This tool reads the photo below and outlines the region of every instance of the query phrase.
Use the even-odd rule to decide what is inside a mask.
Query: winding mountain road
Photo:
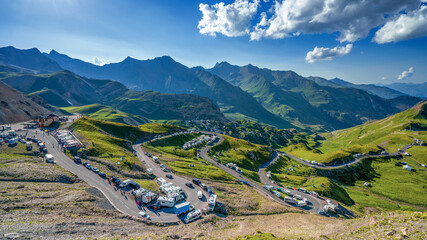
[[[402,155],[398,152],[392,153],[384,155],[367,155],[363,157],[358,158],[354,158],[351,162],[348,162],[337,165],[325,166],[321,166],[310,163],[303,160],[293,155],[283,152],[278,153],[281,154],[290,158],[300,163],[313,168],[323,170],[330,170],[344,168],[358,163],[362,160],[368,158],[392,157]],[[410,145],[406,145],[400,150],[404,152],[410,147]]]
[[[207,146],[201,149],[201,157],[205,160],[220,168],[231,175],[235,177],[239,180],[248,182],[257,192],[259,192],[265,196],[267,196],[277,203],[281,204],[286,206],[295,207],[295,205],[288,204],[282,199],[273,194],[272,192],[266,189],[258,183],[255,182],[241,175],[235,171],[221,164],[209,157],[208,150],[212,147],[221,144],[224,140],[222,136],[214,133],[205,132],[203,133],[210,134],[215,134],[219,139],[215,144],[211,146]],[[288,189],[293,195],[297,194],[307,199],[310,203],[306,208],[301,208],[310,212],[316,212],[318,208],[322,208],[327,203],[323,200],[315,197],[309,194],[303,193],[292,189]],[[275,162],[280,157],[276,154],[269,162],[262,165],[258,171],[262,183],[267,184],[274,184],[266,177],[264,171],[266,167]],[[279,187],[276,183],[274,186]]]

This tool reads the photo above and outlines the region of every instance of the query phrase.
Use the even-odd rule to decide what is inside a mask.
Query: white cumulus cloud
[[[424,5],[420,8],[407,14],[402,14],[387,23],[375,33],[374,41],[381,44],[384,43],[395,42],[407,40],[418,37],[427,36],[427,6]]]
[[[366,37],[371,29],[383,24],[386,20],[386,16],[397,14],[402,11],[411,11],[417,9],[420,5],[420,0],[354,0],[350,1],[346,0],[276,0],[274,7],[274,12],[265,27],[261,27],[257,25],[251,35],[251,40],[258,40],[262,38],[271,38],[278,39],[293,36],[295,32],[307,34],[322,33],[340,33],[338,40],[342,42],[353,42]]]
[[[398,76],[398,80],[405,80],[407,78],[411,77],[414,73],[414,69],[415,68],[411,67],[408,69],[410,70],[404,71]]]
[[[202,13],[202,18],[199,22],[198,26],[200,33],[214,36],[221,34],[231,37],[249,35],[251,40],[259,40],[263,38],[278,39],[306,34],[337,33],[339,42],[354,42],[368,36],[371,30],[386,24],[378,34],[380,36],[397,23],[392,22],[409,22],[399,31],[410,32],[401,37],[395,37],[396,40],[403,40],[422,35],[427,31],[423,22],[425,15],[424,8],[425,0],[307,0],[276,0],[272,1],[258,0],[236,0],[228,5],[222,2],[211,5],[200,3],[199,8]],[[269,9],[264,12],[259,9]]]
[[[235,2],[226,5],[226,4],[222,2],[211,5],[200,3],[199,8],[203,15],[201,20],[199,21],[198,26],[200,33],[215,36],[219,33],[229,37],[241,36],[244,35],[249,34],[252,20],[256,14],[261,0],[236,0]]]
[[[104,65],[108,63],[106,62],[105,62],[101,59],[95,56],[92,58],[92,63],[99,66],[103,66]]]
[[[353,44],[347,44],[346,46],[342,46],[342,47],[338,46],[334,48],[316,47],[318,46],[315,47],[313,51],[308,52],[305,59],[308,63],[313,63],[322,60],[332,60],[338,57],[346,55],[350,53],[353,47]]]

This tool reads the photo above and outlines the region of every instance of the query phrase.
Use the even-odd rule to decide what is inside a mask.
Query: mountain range
[[[20,50],[12,47],[0,48],[0,64],[15,68],[15,72],[7,71],[0,76],[8,84],[32,96],[36,95],[43,98],[50,104],[61,107],[86,105],[95,103],[107,105],[127,113],[151,119],[208,119],[225,121],[226,117],[231,120],[242,119],[252,120],[282,128],[335,129],[353,126],[374,119],[378,119],[409,108],[421,99],[412,97],[386,87],[374,86],[363,86],[315,77],[305,78],[292,71],[276,71],[251,65],[243,66],[232,65],[226,62],[218,63],[211,69],[200,67],[189,68],[167,56],[146,60],[139,60],[129,57],[120,62],[98,66],[57,52],[53,50],[49,53],[42,53],[36,49]]]
[[[386,87],[392,89],[397,90],[409,95],[414,96],[425,99],[427,98],[427,82],[423,82],[425,83],[399,83],[385,84],[387,85],[381,84],[376,84],[378,85]]]

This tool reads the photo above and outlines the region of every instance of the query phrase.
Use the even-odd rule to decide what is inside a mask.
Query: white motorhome
[[[175,203],[181,201],[185,199],[185,196],[183,194],[171,193],[173,194],[168,194],[168,196],[166,197],[174,199]]]
[[[139,198],[143,196],[147,191],[146,189],[142,188],[139,189],[134,191],[133,193],[136,198]]]
[[[142,202],[146,204],[155,200],[156,196],[156,194],[152,192],[147,192],[146,194],[142,195],[141,200]]]
[[[163,207],[169,207],[169,208],[174,206],[175,204],[175,202],[173,198],[161,197],[160,196],[157,200],[158,204]]]
[[[167,183],[166,183],[160,186],[160,191],[164,193],[166,192],[166,190],[172,186],[173,186],[173,183],[169,182]]]
[[[185,223],[189,223],[198,219],[201,218],[202,215],[200,209],[197,209],[192,212],[188,213],[188,214],[184,220]]]
[[[164,178],[160,177],[161,178],[157,178],[157,183],[160,187],[161,186],[167,183],[167,182]]]
[[[303,207],[307,206],[307,202],[305,201],[298,201],[297,204],[298,207]]]
[[[54,158],[52,154],[46,154],[45,159],[46,157],[46,163],[55,163]]]
[[[284,201],[289,203],[296,204],[297,202],[298,201],[294,198],[290,198],[292,197],[285,196],[284,199]]]

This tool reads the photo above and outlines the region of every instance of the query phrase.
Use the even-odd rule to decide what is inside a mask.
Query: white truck
[[[307,202],[305,201],[298,201],[297,204],[298,207],[303,207],[307,206]]]

